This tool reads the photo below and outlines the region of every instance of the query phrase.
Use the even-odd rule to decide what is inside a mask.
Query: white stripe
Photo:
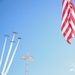
[[[71,32],[71,28],[70,28],[67,33],[65,37],[66,41]]]
[[[74,34],[72,32],[72,37],[74,37]]]
[[[70,23],[74,31],[75,31],[75,26],[72,20],[71,19]]]
[[[69,8],[67,8],[62,20],[62,24],[63,24],[67,16]]]
[[[16,46],[11,58],[8,66],[4,74],[7,75],[8,72],[12,63],[14,57],[19,44],[20,40],[21,39],[19,39]]]
[[[74,18],[75,20],[75,13],[73,9],[71,10],[73,11],[71,11]]]
[[[65,0],[62,8],[62,13],[67,3],[67,0]]]
[[[8,53],[6,59],[3,69],[1,74],[4,74],[5,69],[9,58],[12,47],[13,43],[14,42],[11,42]],[[13,41],[14,41],[15,34],[14,33],[12,40]]]
[[[69,3],[71,0],[68,0]]]
[[[2,52],[0,63],[0,67],[1,66],[4,54],[5,48],[6,47],[7,37],[5,37],[5,40]]]
[[[62,35],[64,33],[67,28],[69,24],[68,25],[68,21],[67,21],[62,31]]]

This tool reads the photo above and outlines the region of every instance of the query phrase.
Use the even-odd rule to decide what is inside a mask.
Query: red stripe
[[[70,36],[68,36],[66,41],[70,44],[72,43],[70,41],[72,37],[72,30],[69,35]]]
[[[66,10],[68,7],[68,2],[67,2],[65,7],[62,12],[62,20],[66,12]]]
[[[75,20],[71,12],[70,17],[70,18],[73,22],[75,26]]]
[[[66,17],[66,18],[63,24],[62,23],[61,32],[63,30],[68,20],[68,17]]]
[[[65,0],[62,0],[62,7],[63,5]]]
[[[64,36],[65,37],[70,28],[70,25],[68,25],[68,26],[63,34]]]

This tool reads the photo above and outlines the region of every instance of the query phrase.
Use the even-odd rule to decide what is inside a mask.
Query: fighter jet
[[[19,36],[18,39],[21,39]]]
[[[13,32],[15,34],[19,34],[17,32]]]
[[[6,37],[10,37],[8,35],[4,35]]]

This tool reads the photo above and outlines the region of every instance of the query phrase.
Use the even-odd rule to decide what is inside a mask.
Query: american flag
[[[66,40],[70,45],[71,43],[71,39],[75,34],[75,8],[72,2],[72,0],[62,0],[62,20],[61,31]]]

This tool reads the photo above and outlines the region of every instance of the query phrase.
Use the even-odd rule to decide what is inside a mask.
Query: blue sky
[[[30,75],[75,75],[75,36],[72,40],[72,44],[70,45],[67,43],[62,35],[60,30],[61,26],[62,5],[62,1],[60,0],[56,1],[58,0],[0,0],[0,41],[0,57],[1,55],[1,54],[5,37],[2,35],[8,34],[10,36],[7,41],[6,49],[5,50],[5,54],[3,59],[2,66],[0,68],[0,72],[2,71],[3,67],[3,66],[5,59],[13,34],[12,32],[15,31],[19,33],[15,36],[15,42],[12,49],[13,51],[17,42],[17,38],[20,37],[23,39],[21,40],[18,48],[16,54],[9,71],[7,75],[25,75],[25,67],[26,61],[21,60],[21,57],[25,55],[26,55],[26,51],[28,50],[30,51],[30,55],[34,57],[34,59],[31,63],[30,61],[30,66],[29,71]],[[75,4],[75,0],[73,0],[74,5]],[[12,56],[12,52],[13,52],[12,50],[11,54]]]

